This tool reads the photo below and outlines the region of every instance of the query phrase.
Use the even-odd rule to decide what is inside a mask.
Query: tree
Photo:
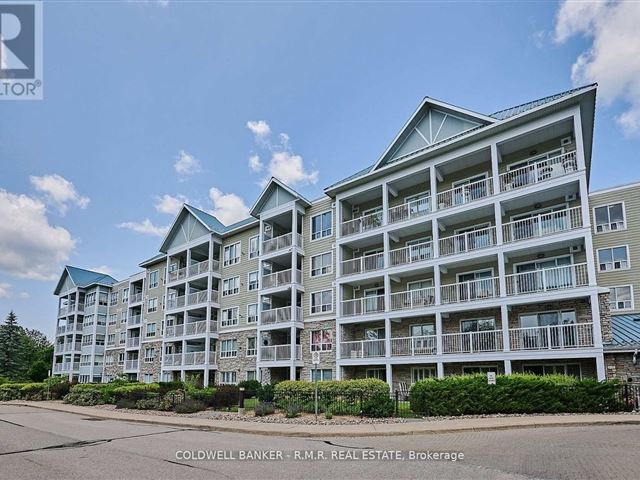
[[[38,360],[32,364],[29,369],[28,374],[29,379],[34,382],[41,382],[45,380],[48,376],[49,369],[51,365],[50,363],[46,363],[42,360]]]
[[[25,378],[27,372],[28,366],[25,360],[25,334],[23,328],[17,324],[17,317],[13,311],[10,311],[6,318],[4,325],[0,325],[0,375],[8,378],[11,380],[21,380]]]

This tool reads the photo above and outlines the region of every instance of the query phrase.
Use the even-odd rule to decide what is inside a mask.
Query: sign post
[[[490,385],[496,385],[496,373],[494,372],[487,372],[487,383]]]
[[[317,424],[318,418],[318,367],[320,363],[320,351],[312,351],[312,361],[314,368],[314,375],[315,397],[314,401],[315,405],[315,420]]]

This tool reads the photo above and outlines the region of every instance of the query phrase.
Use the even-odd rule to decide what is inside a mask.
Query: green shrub
[[[275,412],[275,408],[273,404],[269,402],[261,402],[257,404],[256,405],[254,409],[254,415],[259,417],[272,414]]]
[[[208,406],[213,407],[215,404],[215,397],[216,389],[212,387],[197,389],[190,389],[187,393],[188,397],[194,400],[200,401]]]
[[[83,389],[76,391],[73,389],[64,397],[63,401],[74,405],[83,406],[92,406],[101,404],[105,404],[104,399],[103,392],[96,390]]]
[[[127,397],[120,397],[116,402],[116,408],[119,409],[135,409],[137,405],[137,400]]]
[[[331,411],[327,410],[324,415],[325,415],[325,419],[330,420],[333,418],[333,415]]]
[[[412,410],[417,414],[438,415],[456,415],[510,413],[592,413],[621,410],[621,406],[617,396],[619,385],[616,381],[600,382],[591,379],[581,380],[574,377],[559,375],[539,376],[527,374],[497,375],[496,385],[488,385],[486,375],[453,376],[437,379],[432,378],[415,383],[410,390],[409,398]]]
[[[171,381],[167,382],[158,382],[159,388],[158,393],[162,396],[171,391],[178,390],[182,390],[186,387],[182,381]]]
[[[4,377],[0,376],[0,385],[7,383],[11,382],[10,381],[7,377]]]
[[[237,406],[239,398],[239,388],[234,385],[220,385],[215,388],[212,405],[211,406],[216,409],[228,409],[233,406]]]
[[[297,405],[293,404],[291,404],[286,408],[285,413],[286,417],[289,418],[294,418],[298,417],[300,413],[300,409]]]
[[[28,383],[20,388],[20,398],[26,400],[32,400],[37,401],[46,399],[46,383]]]
[[[183,403],[176,404],[174,410],[176,413],[183,414],[193,413],[204,410],[206,409],[206,405],[199,401],[188,398],[182,402]]]
[[[264,402],[274,402],[274,392],[275,384],[265,384],[260,387],[257,393],[257,397],[259,401]]]
[[[116,400],[123,398],[127,398],[137,400],[144,396],[150,392],[159,393],[159,384],[155,383],[134,383],[125,385],[117,386],[112,390],[114,396]]]
[[[238,385],[239,388],[245,388],[245,398],[256,397],[262,386],[260,382],[256,380],[244,380],[246,381],[241,381]]]
[[[381,418],[393,416],[395,409],[395,402],[387,395],[385,396],[377,395],[364,400],[362,404],[362,414],[367,417]]]
[[[135,403],[135,408],[143,410],[158,410],[160,406],[160,396],[155,393],[148,393],[144,399],[138,399]]]
[[[0,401],[6,401],[17,400],[21,399],[21,390],[23,386],[28,385],[27,383],[5,383],[0,386]]]

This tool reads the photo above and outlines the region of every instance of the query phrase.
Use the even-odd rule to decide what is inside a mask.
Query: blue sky
[[[619,75],[632,77],[628,64],[606,69],[606,34],[622,17],[640,19],[637,12],[579,11],[553,3],[505,4],[332,3],[328,4],[149,2],[47,2],[44,11],[44,101],[0,103],[0,275],[0,315],[14,308],[23,325],[39,328],[52,335],[55,315],[54,280],[64,262],[86,268],[106,267],[117,279],[135,272],[139,262],[156,253],[162,239],[158,235],[172,220],[176,200],[186,199],[229,220],[251,204],[260,191],[260,181],[272,171],[288,175],[295,187],[312,199],[320,195],[324,187],[374,162],[425,95],[484,113],[491,112],[571,88],[575,84],[599,79],[607,95],[598,99],[592,181],[592,189],[639,179],[636,87],[627,81],[620,86]],[[585,51],[589,68],[572,72],[572,66]]]

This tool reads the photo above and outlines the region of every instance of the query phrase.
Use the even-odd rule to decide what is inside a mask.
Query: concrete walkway
[[[500,417],[433,420],[410,420],[404,423],[382,424],[324,425],[286,424],[196,418],[192,417],[141,414],[77,406],[54,402],[11,401],[2,403],[20,405],[105,419],[217,431],[298,437],[355,437],[413,435],[527,428],[585,426],[632,424],[640,425],[640,414],[581,414],[560,416],[550,415],[543,415],[516,417]]]

